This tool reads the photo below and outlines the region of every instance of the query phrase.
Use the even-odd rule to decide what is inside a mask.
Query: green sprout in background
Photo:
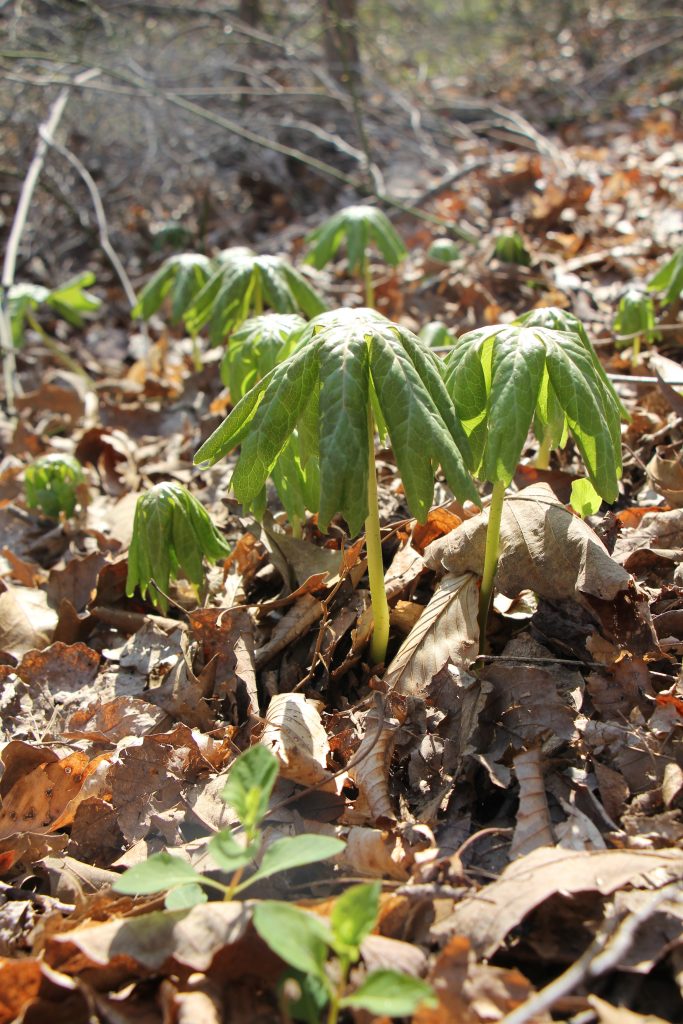
[[[663,305],[668,305],[677,301],[683,292],[683,245],[673,255],[671,259],[655,274],[648,284],[648,289],[652,291],[664,291]]]
[[[98,311],[101,305],[101,299],[86,290],[95,283],[95,275],[91,272],[84,272],[52,290],[39,285],[27,283],[19,283],[11,286],[8,295],[8,306],[14,346],[19,348],[24,344],[25,338],[24,331],[27,322],[45,341],[54,343],[41,326],[35,315],[40,307],[47,307],[74,327],[84,327],[86,315]]]
[[[357,272],[364,282],[366,307],[374,307],[375,299],[368,254],[369,244],[374,243],[389,266],[396,266],[406,257],[407,251],[400,237],[384,213],[376,207],[365,205],[354,205],[340,210],[307,236],[306,242],[313,247],[306,260],[319,270],[334,258],[342,244],[346,242],[347,263],[351,273]]]
[[[384,580],[375,465],[374,432],[376,422],[382,435],[388,432],[411,513],[423,522],[432,503],[435,471],[439,463],[456,495],[478,502],[478,496],[466,468],[467,439],[455,416],[442,380],[439,360],[415,335],[370,309],[341,309],[320,315],[307,325],[295,351],[250,390],[195,455],[195,463],[212,465],[240,444],[242,449],[230,483],[238,500],[248,504],[258,496],[296,427],[305,434],[307,451],[319,466],[319,491],[309,510],[318,513],[320,529],[325,532],[333,515],[342,514],[353,536],[365,525],[368,568],[374,624],[370,653],[374,664],[385,660],[389,629],[389,614]]]
[[[449,348],[456,344],[457,340],[455,336],[448,329],[447,325],[441,321],[431,321],[426,324],[420,329],[419,334],[420,339],[430,348]]]
[[[128,555],[126,595],[132,597],[137,586],[143,599],[148,595],[153,605],[166,613],[168,609],[167,593],[170,580],[176,580],[182,573],[198,591],[205,578],[203,558],[213,563],[231,553],[228,544],[215,527],[203,506],[180,483],[164,482],[155,485],[137,500],[132,538]]]
[[[621,467],[620,418],[626,414],[583,329],[574,331],[560,330],[547,326],[566,316],[561,310],[535,310],[516,324],[485,327],[463,335],[445,361],[445,384],[470,442],[475,476],[493,484],[479,606],[480,648],[484,650],[488,616],[498,558],[500,528],[505,489],[511,481],[532,424],[553,446],[564,443],[567,433],[571,433],[584,460],[589,479],[596,492],[609,502],[616,501]]]
[[[522,238],[517,231],[501,234],[497,237],[495,242],[493,256],[501,262],[523,266],[530,266],[531,262],[531,256],[527,249]]]
[[[221,794],[222,800],[236,812],[240,824],[241,842],[230,826],[214,834],[207,844],[207,853],[218,868],[231,876],[227,884],[197,871],[185,860],[166,851],[154,855],[125,871],[113,885],[114,891],[128,895],[150,895],[166,891],[165,906],[173,910],[184,909],[206,901],[205,887],[220,892],[223,899],[230,900],[254,884],[281,872],[323,861],[342,852],[346,843],[334,837],[314,834],[302,834],[277,840],[265,848],[261,824],[266,814],[279,769],[278,759],[267,748],[256,745],[238,756],[230,768],[226,784]],[[254,868],[248,878],[244,879],[245,869]]]
[[[461,251],[458,245],[451,239],[444,237],[440,237],[433,240],[427,251],[427,258],[434,261],[446,264],[458,259],[461,257]]]
[[[25,492],[27,504],[31,509],[38,509],[45,515],[57,519],[61,513],[68,517],[73,515],[78,498],[78,488],[85,483],[85,476],[80,462],[73,456],[56,453],[40,457],[25,470]]]
[[[326,309],[326,305],[305,279],[283,256],[257,255],[247,248],[235,247],[217,255],[213,273],[183,316],[189,331],[197,333],[208,323],[210,344],[214,346],[221,343],[251,315],[261,315],[266,308],[282,314],[299,313],[308,318],[318,315]]]
[[[200,253],[186,252],[169,256],[162,264],[140,292],[137,303],[132,311],[132,317],[146,320],[159,310],[168,296],[171,302],[171,324],[176,325],[180,323],[186,311],[211,276],[214,264],[210,258]],[[201,369],[202,364],[196,332],[189,331],[193,346],[193,360],[196,371]]]
[[[627,336],[622,339],[617,338],[615,343],[620,349],[631,343],[632,350],[631,363],[632,367],[636,367],[639,361],[642,342],[649,343],[658,338],[655,326],[654,300],[637,289],[631,287],[621,298],[613,324],[614,331],[619,335]]]

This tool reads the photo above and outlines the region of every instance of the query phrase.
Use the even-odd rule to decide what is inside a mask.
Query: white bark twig
[[[15,413],[15,386],[16,364],[9,312],[9,290],[14,283],[18,250],[27,221],[33,195],[45,162],[47,151],[64,112],[70,93],[71,85],[67,85],[60,92],[51,107],[47,119],[39,126],[39,138],[34,155],[24,181],[6,247],[2,275],[2,298],[0,312],[0,347],[3,359],[3,371],[7,404],[10,415]],[[81,85],[100,74],[99,69],[88,69],[75,77],[72,84]]]

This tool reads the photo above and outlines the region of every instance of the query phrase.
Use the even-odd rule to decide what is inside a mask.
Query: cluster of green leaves
[[[167,592],[170,580],[176,579],[181,573],[198,589],[204,581],[203,557],[212,562],[226,557],[231,552],[228,544],[215,527],[203,506],[180,483],[164,482],[155,485],[137,500],[135,512],[132,538],[128,555],[128,568],[126,594],[131,597],[137,586],[143,598],[149,593],[151,602],[165,613],[168,608]]]
[[[594,487],[609,502],[616,500],[621,463],[620,419],[627,415],[606,375],[580,321],[565,311],[551,307],[526,313],[517,323],[480,328],[461,337],[445,361],[445,384],[469,440],[474,473],[479,479],[507,485],[512,479],[531,424],[542,442],[548,436],[552,447],[564,444],[569,431],[574,436]]]
[[[85,322],[84,317],[100,309],[101,299],[86,290],[96,282],[93,272],[84,272],[52,290],[32,283],[19,283],[11,286],[8,295],[8,306],[14,347],[23,346],[25,326],[27,322],[37,330],[41,330],[33,314],[41,307],[48,307],[73,326],[82,327]]]
[[[369,446],[372,440],[372,412],[383,434],[388,431],[411,512],[423,521],[432,503],[435,467],[440,463],[455,493],[464,498],[478,499],[462,453],[468,451],[467,439],[454,414],[442,381],[438,358],[410,331],[393,323],[372,309],[341,309],[318,316],[307,325],[292,355],[273,369],[249,391],[195,455],[195,463],[212,465],[238,445],[242,447],[231,482],[238,500],[249,503],[257,497],[297,425],[307,435],[309,451],[317,453],[320,473],[319,495],[311,511],[318,511],[321,530],[325,530],[334,514],[343,514],[353,535],[359,532],[368,513]]]
[[[114,884],[114,891],[129,895],[148,895],[166,892],[165,904],[168,909],[185,909],[207,900],[206,889],[218,890],[224,899],[231,899],[258,882],[285,871],[319,862],[334,856],[344,849],[344,842],[333,837],[307,834],[283,838],[272,843],[264,851],[261,824],[266,814],[279,767],[277,759],[267,748],[256,745],[237,757],[230,770],[221,797],[236,813],[241,827],[241,843],[231,828],[222,829],[209,840],[207,851],[217,868],[231,877],[227,884],[197,871],[185,860],[166,851],[154,855],[125,871]],[[256,869],[245,880],[244,871],[251,866]]]
[[[632,348],[632,365],[637,365],[642,341],[648,343],[656,340],[658,336],[655,328],[655,317],[654,304],[652,299],[636,288],[629,288],[621,299],[613,324],[614,331],[621,335],[630,336],[624,340],[616,339],[616,347],[624,347],[630,343]]]
[[[523,239],[518,232],[502,233],[495,239],[493,256],[501,262],[525,266],[530,266],[531,262],[531,256],[526,247]]]
[[[683,245],[674,253],[672,257],[654,276],[648,283],[649,290],[656,291],[664,291],[663,305],[668,305],[678,300],[683,291]]]
[[[328,923],[319,916],[281,902],[265,901],[256,906],[253,917],[254,927],[266,944],[292,969],[282,980],[280,990],[284,1001],[287,981],[295,980],[300,994],[298,998],[286,1003],[288,1017],[311,1024],[318,1024],[324,1009],[328,1008],[327,1022],[335,1022],[341,1009],[362,1009],[379,1016],[410,1016],[420,1005],[437,1006],[437,1001],[430,986],[422,980],[394,970],[382,969],[372,971],[352,992],[347,992],[350,968],[360,959],[362,943],[375,927],[379,910],[380,882],[351,886],[336,900]],[[335,970],[330,971],[328,965],[330,951],[336,956]]]
[[[38,509],[47,516],[57,518],[61,512],[68,517],[73,515],[78,497],[78,487],[86,481],[81,464],[75,457],[65,454],[53,453],[41,457],[26,468],[24,481],[26,501],[29,507]]]
[[[306,322],[299,314],[284,314],[272,313],[250,318],[243,323],[231,336],[221,363],[220,372],[223,383],[228,387],[233,404],[243,397],[248,390],[291,353]]]
[[[137,303],[132,312],[132,316],[148,319],[160,309],[166,297],[170,296],[171,306],[171,324],[179,324],[186,311],[208,280],[214,268],[213,260],[201,253],[185,252],[168,257],[146,284],[139,294]]]
[[[427,257],[432,260],[444,263],[449,263],[460,258],[461,251],[458,245],[451,239],[444,237],[440,237],[433,240],[427,251]]]

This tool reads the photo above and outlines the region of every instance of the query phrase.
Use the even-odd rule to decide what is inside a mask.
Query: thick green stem
[[[366,254],[364,254],[362,267],[363,271],[363,276],[365,291],[365,303],[368,308],[374,308],[375,304],[375,298],[374,287],[372,281],[372,276],[369,261]]]
[[[552,440],[552,432],[550,426],[547,426],[542,439],[540,445],[534,464],[536,469],[548,470],[549,466],[549,462]]]
[[[192,341],[192,359],[195,372],[200,372],[203,368],[203,364],[200,345],[196,334],[191,335]]]
[[[641,335],[637,333],[633,339],[632,348],[631,366],[634,368],[638,366],[640,357],[641,345]]]
[[[368,412],[369,442],[368,513],[365,521],[366,543],[366,550],[371,599],[374,622],[374,628],[370,646],[370,656],[373,664],[380,664],[385,660],[389,634],[389,610],[384,581],[384,573],[378,504],[374,444],[374,424],[371,412]]]
[[[498,482],[493,485],[487,530],[484,567],[480,592],[478,621],[480,630],[479,653],[485,653],[487,624],[498,560],[501,520],[505,490],[505,484]]]

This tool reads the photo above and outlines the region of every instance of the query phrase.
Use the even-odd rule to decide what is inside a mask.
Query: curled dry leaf
[[[646,467],[649,478],[655,488],[673,508],[683,508],[683,465],[680,452],[680,445],[658,446],[654,455]]]
[[[282,777],[305,786],[310,786],[325,782],[332,782],[332,775],[326,768],[330,745],[316,703],[297,693],[282,693],[272,697],[266,715],[265,728],[259,743],[269,749],[279,758]]]
[[[477,653],[479,634],[477,619],[479,589],[477,577],[470,572],[457,574],[449,572],[440,583],[432,598],[389,666],[384,680],[387,686],[401,693],[421,697],[425,695],[434,676],[449,662],[459,666],[466,666]]]
[[[372,822],[392,822],[396,820],[389,793],[389,776],[390,764],[397,733],[400,723],[396,718],[389,717],[383,710],[374,707],[365,714],[365,733],[362,741],[348,768],[348,776],[358,786],[360,796],[366,801]]]
[[[537,747],[521,752],[512,760],[519,785],[519,803],[511,849],[511,857],[522,856],[539,847],[555,845],[547,802],[543,777],[540,751]]]
[[[500,551],[496,579],[497,588],[512,598],[523,589],[531,589],[547,599],[580,598],[584,594],[610,601],[633,582],[630,574],[612,558],[591,528],[562,505],[546,483],[538,483],[506,498],[502,515]],[[425,560],[429,567],[455,573],[473,572],[481,575],[483,569],[488,513],[468,521],[427,549]]]

